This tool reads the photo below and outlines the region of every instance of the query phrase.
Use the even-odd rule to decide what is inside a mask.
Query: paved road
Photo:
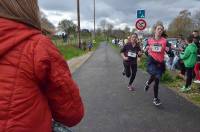
[[[156,107],[152,104],[153,90],[154,89],[150,89],[147,94],[143,90],[144,82],[148,79],[148,74],[138,70],[136,79],[134,83],[137,89],[136,93],[131,92],[126,88],[128,81],[125,77],[121,75],[122,67],[122,61],[118,53],[113,50],[110,46],[106,44],[102,44],[99,48],[87,62],[83,66],[74,73],[74,78],[77,82],[80,87],[81,94],[85,105],[85,117],[79,125],[71,129],[75,132],[200,132],[200,109],[187,101],[170,90],[162,86],[160,88],[160,97],[163,104],[160,108]]]

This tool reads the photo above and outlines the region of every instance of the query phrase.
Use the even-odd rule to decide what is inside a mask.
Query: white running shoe
[[[194,83],[200,83],[200,80],[195,80]]]

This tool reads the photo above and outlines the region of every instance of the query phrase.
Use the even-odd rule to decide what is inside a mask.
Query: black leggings
[[[185,76],[185,73],[186,69],[184,64],[180,59],[179,62],[180,73]]]
[[[133,85],[132,84],[135,78],[137,70],[137,64],[133,64],[126,62],[124,62],[125,73],[128,78],[130,77],[129,85]]]
[[[159,82],[159,78],[157,78],[153,75],[151,75],[150,79],[148,81],[148,85],[149,85],[154,81],[155,81],[154,86],[154,97],[157,98],[158,98]]]
[[[186,87],[191,86],[192,82],[193,74],[193,69],[195,68],[186,68],[186,77],[187,75],[186,83],[185,87],[188,88]]]

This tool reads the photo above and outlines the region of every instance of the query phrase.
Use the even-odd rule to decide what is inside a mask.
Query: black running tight
[[[137,64],[132,64],[125,62],[124,63],[125,73],[128,78],[130,77],[129,85],[133,85],[132,84],[136,76],[137,68]]]
[[[158,98],[159,82],[159,78],[157,78],[153,75],[151,75],[150,79],[148,81],[148,85],[149,85],[154,81],[155,81],[154,86],[154,97],[157,98]]]

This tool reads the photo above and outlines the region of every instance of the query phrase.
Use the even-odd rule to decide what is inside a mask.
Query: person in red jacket
[[[79,123],[83,117],[84,113],[84,109],[82,100],[80,96],[79,89],[75,82],[73,80],[68,66],[66,62],[49,38],[48,38],[41,33],[41,27],[39,14],[39,9],[37,0],[1,0],[0,3],[0,132],[52,132],[52,119],[66,126],[71,127]]]

